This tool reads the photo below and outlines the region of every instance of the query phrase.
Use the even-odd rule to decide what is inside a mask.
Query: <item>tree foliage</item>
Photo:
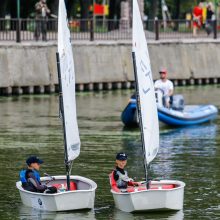
[[[211,0],[207,1],[197,0],[167,0],[165,1],[167,5],[172,18],[175,19],[184,19],[186,13],[191,13],[195,5],[196,5],[200,2],[208,2],[212,1],[214,4],[215,0]],[[145,0],[145,13],[150,17],[148,18],[154,19],[156,16],[161,19],[162,17],[161,0]],[[220,1],[218,0],[216,0],[216,1]]]
[[[168,6],[169,10],[171,14],[171,17],[175,19],[185,18],[185,14],[190,12],[191,13],[193,9],[193,8],[197,3],[197,1],[189,0],[166,0],[166,2]]]
[[[185,18],[185,13],[191,12],[194,6],[200,2],[199,0],[166,0],[170,13],[172,18]],[[93,0],[65,0],[67,7],[67,12],[69,17],[76,17],[79,13],[81,16],[81,18],[87,18],[89,15],[88,11],[88,7],[92,4]],[[0,0],[0,17],[5,17],[5,15],[10,14],[13,18],[17,17],[17,0]],[[145,12],[150,18],[154,18],[156,16],[160,18],[162,17],[161,8],[161,0],[145,0]],[[20,0],[21,10],[20,14],[22,18],[34,17],[34,6],[38,0]],[[109,17],[112,18],[116,16],[118,19],[120,16],[120,5],[121,1],[127,1],[125,0],[110,0],[110,13]],[[53,14],[58,14],[58,6],[59,0],[47,0],[47,3]],[[78,12],[79,7],[82,9]],[[103,2],[100,0],[95,0],[97,1]],[[126,0],[131,2],[133,0]],[[214,2],[215,0],[208,0]]]
[[[17,0],[0,0],[0,17],[2,18],[9,14],[10,14],[12,18],[16,18],[17,16]],[[40,0],[20,0],[20,16],[23,18],[29,18],[34,17],[35,13],[35,4]],[[77,7],[81,5],[82,6],[90,4],[93,0],[65,0],[67,8],[67,12],[69,17],[73,17],[76,15],[77,11]],[[59,0],[47,0],[47,4],[53,14],[58,14],[58,6]],[[85,8],[84,6],[82,14],[85,13]]]

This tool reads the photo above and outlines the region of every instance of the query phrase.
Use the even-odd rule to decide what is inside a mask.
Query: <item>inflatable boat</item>
[[[184,106],[184,101],[182,95],[175,95],[173,98],[173,103],[171,106],[171,108],[167,108],[163,106],[162,102],[158,101],[157,103],[158,115],[160,121],[170,126],[178,127],[185,126],[197,125],[203,123],[208,122],[216,118],[218,111],[217,107],[213,105],[188,105]],[[130,99],[128,104],[122,113],[121,118],[125,126],[129,127],[133,127],[138,125],[138,120],[136,108],[136,98],[133,94]],[[158,98],[159,94],[156,93],[156,97]]]

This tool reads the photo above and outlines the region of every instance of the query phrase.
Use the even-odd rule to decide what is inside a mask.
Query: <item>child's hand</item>
[[[141,186],[141,183],[137,182],[134,182],[133,185],[136,186]]]

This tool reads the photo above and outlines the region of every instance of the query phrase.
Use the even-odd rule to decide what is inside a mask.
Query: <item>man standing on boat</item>
[[[20,174],[20,181],[22,182],[22,186],[25,190],[33,192],[37,192],[42,193],[46,192],[47,193],[56,193],[57,191],[58,190],[54,187],[48,187],[45,185],[43,185],[41,184],[39,172],[40,166],[43,162],[44,161],[35,156],[30,156],[26,161],[27,167],[28,165],[27,169],[21,171]]]
[[[161,68],[159,72],[160,74],[160,79],[157,80],[154,85],[156,90],[158,89],[163,91],[163,98],[164,106],[168,108],[169,108],[172,101],[172,97],[174,89],[173,83],[168,79],[167,74],[167,70],[165,68]]]

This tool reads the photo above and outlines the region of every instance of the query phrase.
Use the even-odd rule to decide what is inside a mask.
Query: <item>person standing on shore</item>
[[[202,10],[203,6],[203,5],[200,1],[199,5],[194,7],[193,12],[193,36],[196,37],[197,35],[197,30],[201,28],[202,24],[203,8]]]
[[[212,33],[213,28],[213,24],[214,16],[215,16],[212,2],[209,2],[207,6],[207,12],[206,21],[205,28],[208,36],[209,34],[210,36],[211,31]]]
[[[46,0],[41,0],[35,4],[36,19],[35,34],[35,40],[38,41],[40,36],[40,33],[42,33],[42,40],[45,41],[46,41],[47,24],[47,20],[49,13],[50,15],[50,10],[47,5]]]

